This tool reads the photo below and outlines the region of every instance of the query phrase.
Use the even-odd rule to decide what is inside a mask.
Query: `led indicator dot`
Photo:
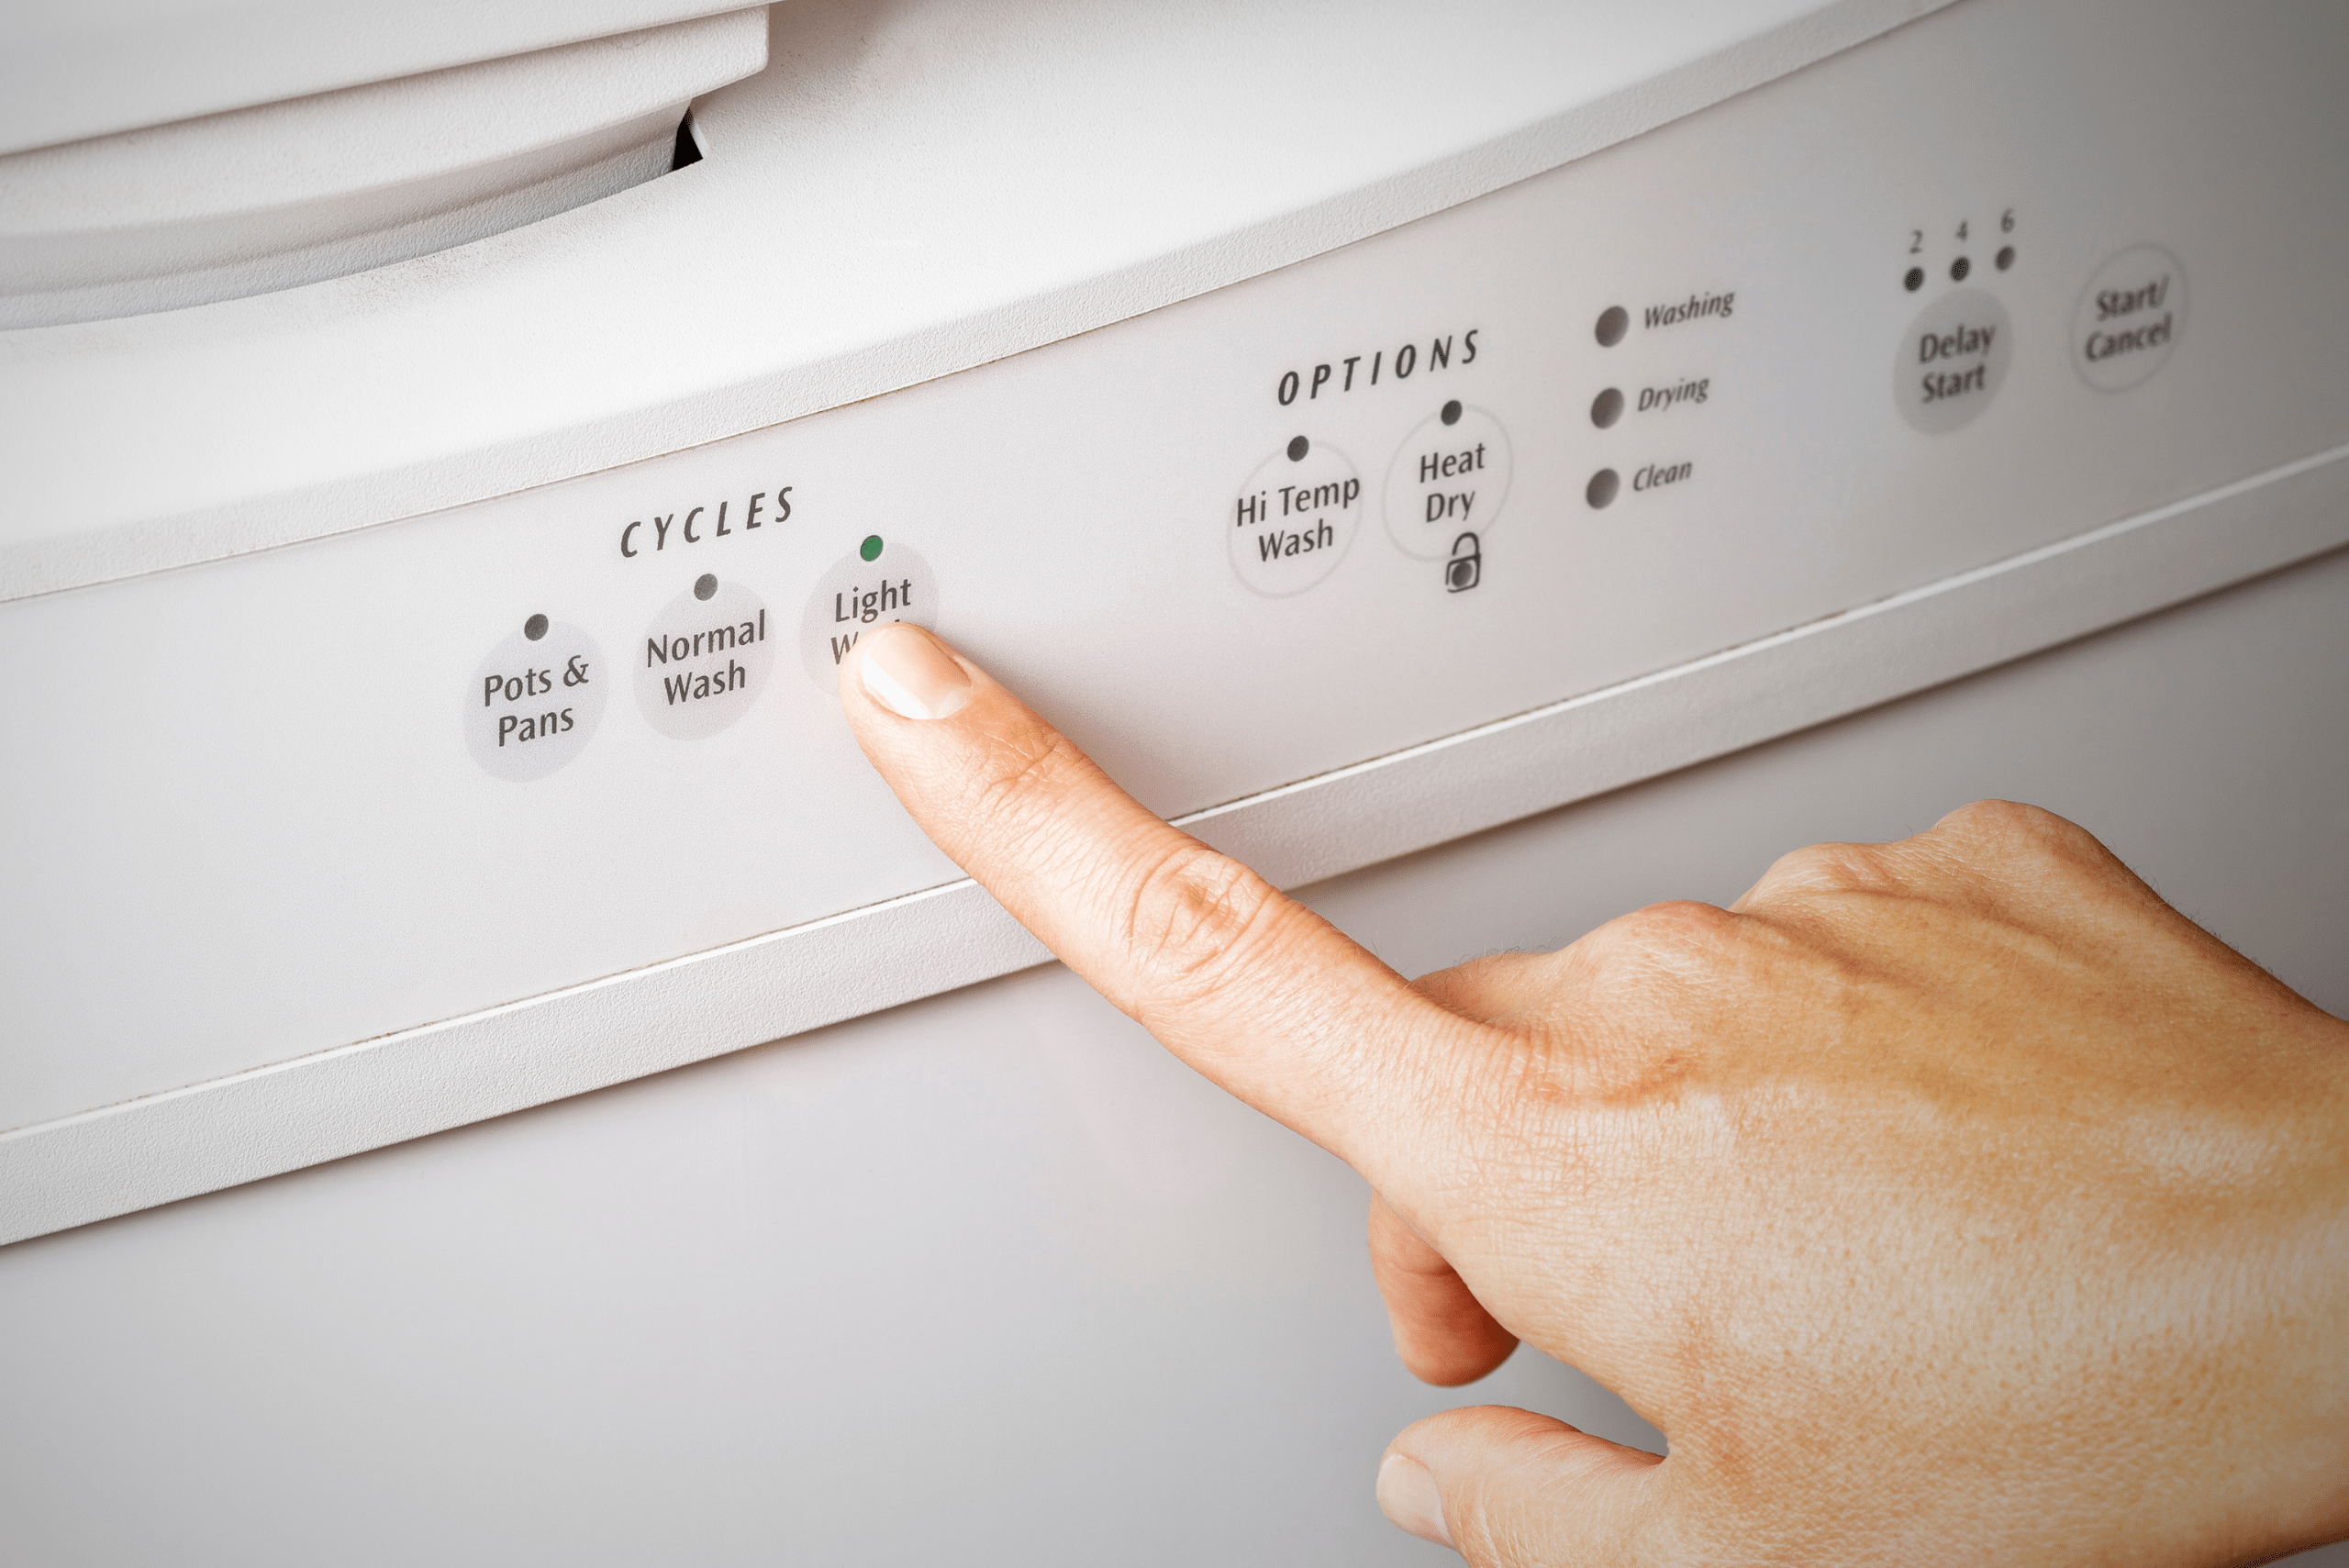
[[[1288,459],[1292,462],[1300,462],[1308,455],[1311,445],[1306,437],[1300,435],[1292,439],[1286,449]]]
[[[1586,487],[1586,495],[1589,506],[1595,509],[1605,508],[1615,499],[1620,490],[1620,476],[1614,469],[1601,469],[1592,476]]]
[[[1912,266],[1906,273],[1903,282],[1906,290],[1914,293],[1921,287],[1927,276],[1922,268]]]
[[[534,614],[526,620],[523,629],[527,639],[534,641],[542,639],[549,628],[549,619],[544,614]]]
[[[714,574],[704,573],[694,584],[694,594],[696,599],[706,601],[711,598],[718,590],[718,581]]]
[[[1462,404],[1455,399],[1445,403],[1441,411],[1442,423],[1448,427],[1456,424],[1461,417],[1463,410]]]
[[[1961,256],[1953,261],[1949,273],[1953,281],[1962,282],[1969,275],[1971,268],[1969,258]]]
[[[1599,428],[1609,428],[1619,420],[1625,407],[1625,396],[1619,389],[1610,387],[1601,392],[1595,399],[1591,406],[1590,415],[1593,424]]]
[[[1596,328],[1596,339],[1602,347],[1611,347],[1620,342],[1627,333],[1630,322],[1628,311],[1620,306],[1607,307],[1598,319]]]
[[[2002,272],[2010,269],[2015,260],[2016,251],[2012,246],[2005,246],[1996,254],[1995,262],[1998,269]]]
[[[884,551],[884,541],[880,536],[873,535],[865,538],[862,542],[859,549],[860,559],[869,562],[877,560]]]

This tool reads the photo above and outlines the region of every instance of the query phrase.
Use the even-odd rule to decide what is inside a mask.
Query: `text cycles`
[[[1893,395],[1897,408],[1910,427],[1928,434],[1946,433],[1968,424],[1995,398],[2002,384],[2012,355],[2012,330],[2008,314],[1997,297],[1979,288],[1954,291],[1926,306],[1905,331],[1895,355]]]
[[[529,782],[550,774],[577,756],[599,722],[606,699],[602,656],[595,642],[579,628],[532,614],[521,628],[507,635],[474,670],[468,690],[463,726],[469,751],[486,773],[514,782]]]
[[[1506,432],[1488,411],[1447,400],[1407,437],[1389,465],[1386,481],[1385,515],[1389,535],[1405,552],[1424,559],[1447,559],[1464,528],[1487,535],[1496,524],[1511,482],[1511,450]]]
[[[2138,245],[2120,253],[2099,267],[2085,287],[2074,315],[2072,338],[2075,364],[2084,380],[2101,391],[2122,391],[2143,383],[2165,363],[2176,342],[2186,317],[2186,278],[2176,258],[2158,246]]]
[[[1284,371],[1275,384],[1276,402],[1286,408],[1302,398],[1310,403],[1325,395],[1335,395],[1378,386],[1383,379],[1389,386],[1408,382],[1423,368],[1431,372],[1475,362],[1479,328],[1428,339],[1423,350],[1419,342],[1408,342],[1391,350],[1380,348],[1317,363],[1307,369]]]
[[[713,506],[706,504],[629,520],[619,528],[618,538],[619,555],[629,559],[663,552],[672,544],[689,546],[787,521],[792,517],[791,484],[772,492],[760,491],[740,500],[721,499]]]
[[[873,533],[830,568],[818,582],[804,606],[801,627],[801,660],[811,679],[825,692],[837,692],[840,665],[868,628],[889,621],[908,620],[935,628],[941,608],[937,579],[920,553],[894,539]]]
[[[696,740],[714,735],[738,721],[764,690],[774,662],[765,605],[748,586],[706,573],[659,610],[644,636],[642,660],[636,672],[635,686],[640,712],[656,730],[675,740]]]
[[[1324,578],[1353,542],[1359,515],[1363,484],[1349,461],[1333,449],[1299,435],[1262,462],[1235,499],[1227,533],[1230,560],[1242,582],[1256,592],[1275,597],[1301,591]]]

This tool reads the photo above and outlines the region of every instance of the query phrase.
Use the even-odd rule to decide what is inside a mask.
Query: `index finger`
[[[1427,999],[1387,966],[1246,867],[1166,823],[1119,788],[1093,762],[1010,692],[924,629],[898,622],[866,632],[841,666],[841,697],[860,745],[913,817],[941,848],[1075,972],[1202,1074],[1379,1180],[1381,1129],[1400,1126],[1393,1111],[1429,1101],[1433,1084],[1474,1025]]]

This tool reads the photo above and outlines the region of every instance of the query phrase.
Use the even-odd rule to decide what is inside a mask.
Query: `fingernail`
[[[1382,1462],[1376,1480],[1376,1498],[1383,1511],[1393,1523],[1421,1538],[1447,1547],[1454,1546],[1443,1520],[1441,1495],[1434,1477],[1426,1467],[1398,1452],[1388,1454]]]
[[[972,695],[972,684],[961,666],[920,628],[895,622],[866,633],[862,639],[861,678],[868,695],[893,712],[908,719],[931,720],[946,717],[964,706]]]

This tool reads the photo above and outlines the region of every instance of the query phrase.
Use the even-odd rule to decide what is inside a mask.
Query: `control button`
[[[636,692],[640,711],[656,730],[675,740],[698,740],[718,733],[740,719],[764,691],[774,661],[767,611],[763,600],[743,584],[706,573],[662,608],[647,629],[636,673]]]
[[[602,717],[608,674],[599,647],[584,629],[534,612],[488,654],[473,674],[464,695],[464,728],[469,751],[486,773],[512,782],[530,782],[558,772],[583,751]]]
[[[1248,587],[1268,596],[1287,596],[1312,587],[1330,573],[1352,544],[1361,510],[1362,482],[1350,462],[1334,449],[1299,434],[1261,464],[1240,492],[1227,518],[1228,549],[1233,570]]]
[[[1489,534],[1508,495],[1512,469],[1509,445],[1503,428],[1488,412],[1450,401],[1411,433],[1394,457],[1386,476],[1384,504],[1388,532],[1405,552],[1424,559],[1447,559],[1456,536],[1468,528]]]
[[[2003,306],[1990,294],[1976,288],[1959,290],[1936,300],[1917,317],[1902,339],[1894,361],[1893,392],[1897,406],[1910,427],[1929,434],[1947,433],[1966,425],[1988,406],[2002,386],[2012,354],[2010,321]]]
[[[2072,343],[2075,366],[2089,385],[2107,392],[2126,391],[2150,379],[2167,361],[2183,325],[2187,307],[2186,278],[2182,267],[2169,251],[2156,246],[2141,244],[2112,257],[2098,270],[2083,291],[2073,319]]]
[[[896,540],[871,533],[824,574],[807,604],[802,625],[802,660],[811,679],[826,693],[837,694],[839,663],[865,630],[886,622],[904,620],[935,628],[941,602],[934,573],[918,551]]]

